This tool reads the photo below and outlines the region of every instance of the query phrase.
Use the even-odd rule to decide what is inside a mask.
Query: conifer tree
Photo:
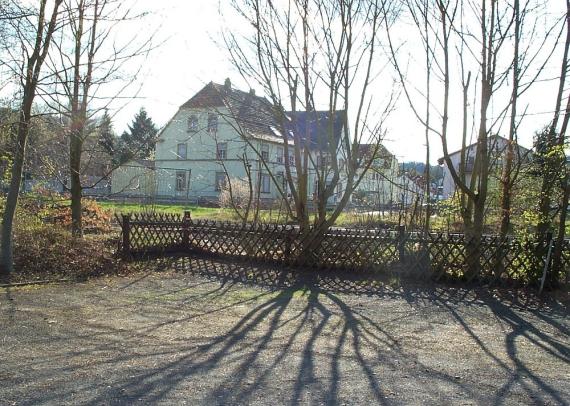
[[[155,146],[158,130],[153,121],[148,115],[145,109],[141,108],[139,112],[135,116],[132,122],[128,127],[128,131],[123,132],[121,137],[124,159],[145,159],[151,157]]]

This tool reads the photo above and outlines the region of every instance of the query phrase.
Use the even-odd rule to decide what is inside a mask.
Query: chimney
[[[231,80],[228,78],[226,78],[224,84],[224,88],[226,91],[230,91],[231,89]]]
[[[255,89],[251,88],[250,89],[249,93],[251,96],[255,96]]]

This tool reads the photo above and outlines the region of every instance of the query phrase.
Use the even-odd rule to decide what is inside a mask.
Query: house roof
[[[288,127],[289,135],[299,134],[303,141],[308,140],[310,149],[326,149],[329,142],[332,140],[336,148],[341,137],[346,121],[346,115],[344,110],[332,112],[328,111],[294,112],[286,112],[289,118]]]
[[[233,88],[228,79],[224,85],[211,82],[185,103],[180,108],[214,108],[226,107],[241,130],[253,137],[278,141],[283,141],[281,130],[284,126],[288,136],[293,141],[293,134],[298,134],[302,140],[309,138],[309,148],[324,148],[330,138],[330,126],[332,118],[332,138],[337,145],[346,121],[345,111],[336,111],[331,114],[329,111],[295,112],[286,112],[285,122],[276,107],[264,97],[256,96],[253,91],[246,92]]]
[[[257,96],[252,92],[245,92],[231,87],[231,83],[227,82],[223,85],[211,82],[180,107],[183,108],[214,108],[226,107],[230,112],[232,118],[236,120],[238,126],[250,135],[255,136],[267,136],[276,137],[271,127],[279,126],[273,106],[268,100],[263,97]]]

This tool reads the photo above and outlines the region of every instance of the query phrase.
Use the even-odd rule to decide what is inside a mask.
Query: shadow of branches
[[[57,364],[98,354],[103,355],[61,370],[59,374],[95,372],[106,379],[88,379],[81,388],[88,404],[172,403],[233,404],[368,403],[381,404],[404,403],[448,403],[473,401],[488,404],[534,400],[540,403],[564,404],[569,393],[536,369],[519,345],[522,341],[546,359],[565,366],[570,361],[568,343],[558,337],[567,337],[566,308],[561,304],[514,292],[410,281],[393,274],[353,273],[303,270],[192,257],[164,257],[132,264],[139,271],[112,292],[97,292],[91,299],[107,311],[108,317],[89,322],[89,331],[79,332],[73,337],[78,346],[72,352],[67,348],[49,356],[50,362]],[[442,332],[453,324],[467,336],[465,357],[484,371],[466,370],[461,363],[463,356],[444,347],[454,340]],[[63,386],[54,391],[37,393],[27,399],[29,404],[70,399],[78,390]],[[505,330],[486,336],[481,326],[493,318]],[[46,361],[40,357],[22,367],[34,371]],[[134,294],[136,300],[126,305],[117,298]],[[488,365],[494,375],[486,377],[483,365]],[[36,380],[49,379],[47,371]],[[165,279],[156,276],[163,270]],[[153,290],[151,299],[144,295]],[[118,322],[112,318],[124,317]]]

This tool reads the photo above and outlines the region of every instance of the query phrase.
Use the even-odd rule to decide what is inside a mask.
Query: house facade
[[[490,164],[491,174],[501,169],[503,165],[503,161],[509,141],[507,139],[497,135],[494,135],[488,138],[488,147],[490,159]],[[443,176],[441,192],[441,197],[445,199],[453,197],[456,187],[449,168],[444,158],[439,158],[439,164],[443,166]],[[470,184],[475,163],[475,159],[477,152],[477,143],[473,143],[465,148],[465,161],[464,170],[466,183]],[[514,148],[514,162],[526,161],[530,159],[530,150],[515,143]],[[461,150],[449,154],[449,157],[455,170],[459,173],[459,169],[461,161]]]
[[[390,207],[401,201],[402,194],[401,181],[399,174],[399,166],[396,157],[387,150],[383,145],[367,144],[360,144],[360,155],[362,160],[369,160],[373,155],[373,159],[370,168],[364,173],[362,168],[356,176],[362,176],[362,179],[354,193],[352,202],[356,205],[361,205],[372,208],[379,209]]]
[[[113,173],[112,194],[135,197],[153,197],[158,200],[181,201],[218,204],[222,190],[244,181],[253,185],[255,199],[268,203],[278,200],[288,195],[286,177],[286,162],[288,162],[292,177],[296,178],[295,168],[294,137],[299,136],[310,157],[308,187],[309,202],[318,192],[318,179],[317,172],[326,167],[330,151],[334,150],[341,165],[344,160],[340,140],[346,124],[346,112],[287,112],[281,115],[276,113],[273,105],[265,98],[233,88],[228,79],[223,85],[211,82],[180,107],[176,113],[159,134],[152,166],[149,162],[130,162]],[[334,205],[341,195],[344,182],[341,180],[334,195],[329,200],[329,204]],[[290,146],[285,154],[285,138]],[[289,133],[283,137],[282,129]],[[280,116],[286,122],[278,122]],[[332,175],[324,175],[328,180]]]

